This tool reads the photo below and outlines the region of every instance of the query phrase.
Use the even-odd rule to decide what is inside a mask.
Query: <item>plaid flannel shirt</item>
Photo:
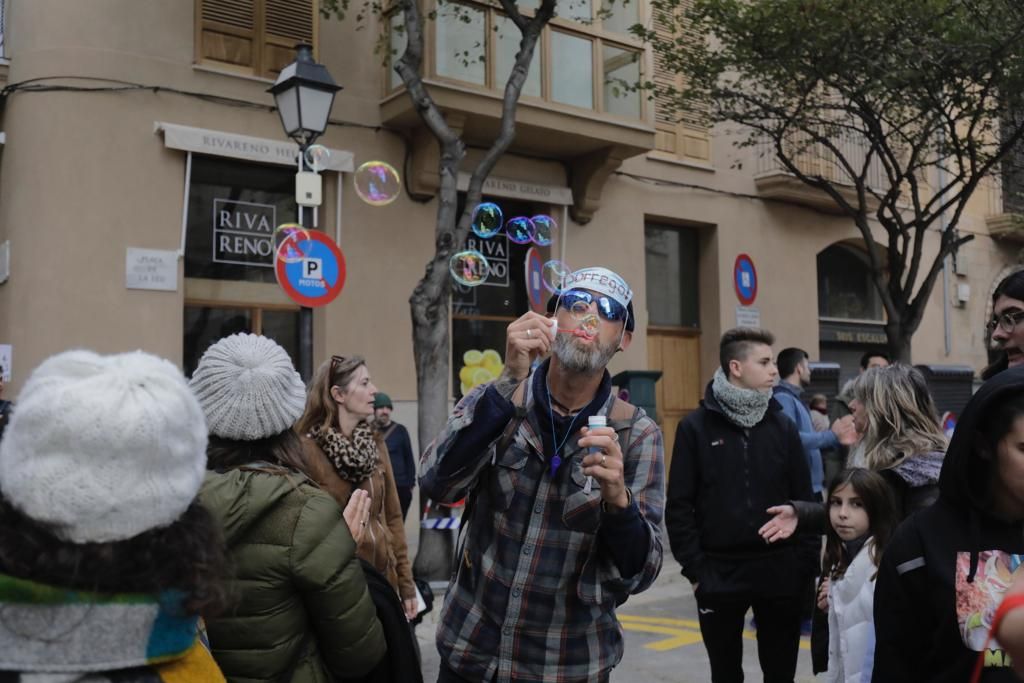
[[[472,423],[476,406],[487,387],[477,387],[459,402],[442,433],[423,455],[421,485],[433,501],[454,503],[473,491],[474,501],[462,555],[445,597],[436,638],[439,652],[448,665],[465,679],[485,681],[604,681],[623,655],[623,634],[614,610],[631,594],[642,592],[654,582],[662,566],[663,550],[659,529],[664,511],[664,477],[662,433],[654,421],[638,408],[632,419],[608,424],[617,432],[624,457],[624,477],[650,541],[642,570],[635,576],[622,577],[598,532],[607,514],[602,511],[598,482],[586,493],[578,437],[570,437],[564,447],[563,464],[552,478],[533,413],[532,376],[525,381],[527,414],[502,457],[492,464],[499,436],[475,461],[442,478],[438,470],[460,432]],[[606,416],[616,399],[611,395],[598,413]]]

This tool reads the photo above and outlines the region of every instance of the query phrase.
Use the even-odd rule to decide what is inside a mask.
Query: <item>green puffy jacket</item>
[[[284,476],[263,471],[233,470],[223,473],[208,473],[200,493],[202,504],[220,521],[234,572],[230,587],[233,608],[206,623],[213,654],[229,683],[242,683],[289,680],[296,683],[328,681],[328,674],[337,679],[362,676],[371,670],[386,652],[385,638],[355,552],[355,544],[334,499],[294,473]]]

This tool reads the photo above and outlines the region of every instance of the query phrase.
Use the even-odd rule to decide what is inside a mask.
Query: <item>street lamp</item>
[[[308,147],[325,131],[335,95],[342,88],[336,84],[324,65],[314,62],[311,45],[297,44],[295,61],[282,69],[277,80],[268,90],[273,96],[286,134],[299,145],[297,180],[302,177],[304,156]],[[300,308],[299,333],[299,357],[298,362],[300,375],[307,381],[311,380],[313,367],[313,317],[311,308],[304,306]],[[302,224],[302,205],[298,204],[298,222]]]
[[[312,55],[312,46],[298,43],[296,60],[282,69],[276,82],[268,90],[274,97],[285,133],[298,144],[302,153],[325,131],[335,95],[342,88],[336,84],[324,65],[314,62]]]

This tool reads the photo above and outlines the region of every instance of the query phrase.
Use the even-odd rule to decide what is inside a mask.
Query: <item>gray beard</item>
[[[555,339],[553,346],[553,352],[559,363],[566,370],[582,374],[592,374],[603,371],[617,350],[617,344],[602,346],[599,339],[595,339],[590,348],[581,347],[573,342],[574,338],[567,334],[558,334]]]

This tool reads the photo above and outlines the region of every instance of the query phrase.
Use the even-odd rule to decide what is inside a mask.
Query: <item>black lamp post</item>
[[[298,168],[302,170],[305,151],[325,130],[336,92],[342,89],[334,81],[324,65],[314,62],[312,55],[312,46],[305,44],[297,44],[295,61],[282,69],[276,82],[267,91],[273,94],[285,134],[299,145]],[[309,381],[313,371],[313,351],[312,347],[313,329],[312,308],[302,306],[300,313],[298,370],[305,381]],[[301,224],[301,205],[298,210]]]

